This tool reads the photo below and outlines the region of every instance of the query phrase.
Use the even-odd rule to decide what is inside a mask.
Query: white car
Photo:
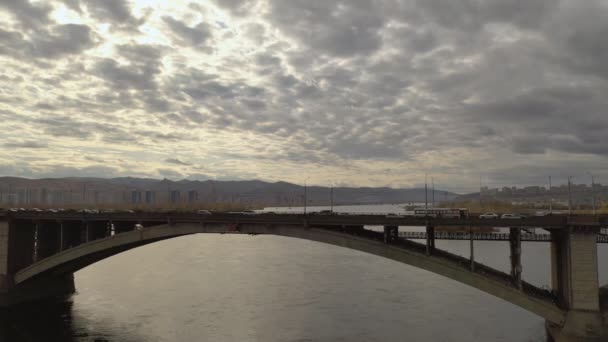
[[[499,215],[494,213],[486,213],[479,215],[480,220],[481,219],[495,219],[499,218]]]
[[[404,216],[400,214],[390,213],[388,213],[384,216],[387,218],[403,218]]]
[[[207,210],[200,209],[202,210],[197,210],[197,214],[204,215],[211,215],[212,213],[211,211]]]
[[[524,218],[519,214],[504,214],[500,217],[503,219],[519,219]]]

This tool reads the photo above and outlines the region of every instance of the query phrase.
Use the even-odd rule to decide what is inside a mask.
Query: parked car
[[[479,215],[480,220],[481,219],[495,219],[499,218],[499,215],[495,213],[486,213]]]
[[[204,215],[211,215],[212,213],[211,211],[207,210],[200,209],[202,210],[197,210],[197,214]]]
[[[500,217],[503,219],[522,219],[523,217],[522,215],[518,214],[504,214]]]
[[[241,214],[246,215],[257,215],[258,213],[256,211],[252,210],[242,210],[244,211],[240,212]]]
[[[333,213],[333,211],[331,210],[322,210],[318,212],[315,214],[324,215],[332,215]]]
[[[388,213],[384,216],[387,218],[402,218],[405,216],[398,214],[392,213]]]

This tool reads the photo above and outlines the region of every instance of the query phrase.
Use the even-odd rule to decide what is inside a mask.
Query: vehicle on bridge
[[[481,219],[498,219],[499,217],[499,215],[495,213],[486,213],[479,215],[480,220]]]
[[[523,217],[522,215],[514,213],[506,213],[508,214],[503,214],[501,217],[501,219],[522,219]]]
[[[426,217],[447,218],[464,218],[468,216],[468,208],[414,208],[414,217]]]

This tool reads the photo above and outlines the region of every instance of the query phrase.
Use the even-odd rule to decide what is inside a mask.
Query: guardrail
[[[456,240],[471,240],[471,234],[467,232],[435,232],[435,239]],[[472,233],[474,240],[505,241],[509,241],[509,233]],[[544,242],[552,241],[551,234],[539,234],[521,233],[521,241]],[[427,232],[399,232],[399,237],[409,239],[427,239]],[[608,243],[608,235],[597,234],[597,243]]]

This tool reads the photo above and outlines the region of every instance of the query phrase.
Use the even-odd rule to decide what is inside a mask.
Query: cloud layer
[[[153,177],[281,180],[322,184],[413,186],[423,182],[425,172],[432,174],[443,188],[463,192],[478,187],[480,175],[488,186],[540,184],[551,174],[556,180],[573,174],[581,183],[591,171],[598,181],[607,178],[608,92],[608,5],[605,1],[543,0],[393,0],[365,1],[310,0],[152,1],[103,0],[23,1],[0,0],[0,142],[0,173],[35,177],[53,175],[124,175]]]

